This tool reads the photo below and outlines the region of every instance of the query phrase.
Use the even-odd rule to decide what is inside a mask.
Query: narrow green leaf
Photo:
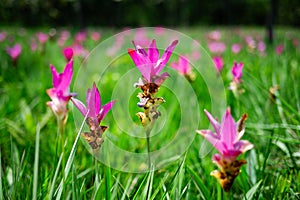
[[[253,186],[247,193],[244,199],[245,200],[251,200],[259,187],[262,181],[261,179],[260,181]]]
[[[188,166],[187,165],[187,169],[188,171],[191,175],[196,183],[200,189],[200,191],[202,194],[203,198],[207,200],[211,199],[209,191],[201,179],[196,173],[195,171]]]
[[[40,128],[39,124],[37,124],[36,129],[36,136],[35,153],[34,168],[33,185],[33,195],[32,199],[35,200],[37,199],[37,194],[38,178],[38,174],[39,158],[39,150],[40,132]]]

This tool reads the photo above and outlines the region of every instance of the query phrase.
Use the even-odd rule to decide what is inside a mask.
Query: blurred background
[[[208,1],[190,0],[90,0],[0,0],[0,25],[6,25],[15,24],[25,26],[76,26],[80,27],[95,26],[120,27],[129,26],[186,26],[209,25],[266,25],[270,23],[281,25],[299,27],[300,23],[300,0],[212,0]]]

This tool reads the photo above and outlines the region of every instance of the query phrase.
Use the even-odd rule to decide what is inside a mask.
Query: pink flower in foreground
[[[178,42],[178,40],[173,41],[169,47],[163,53],[161,58],[159,58],[159,52],[156,46],[156,42],[154,39],[151,43],[149,49],[148,47],[148,52],[144,49],[134,43],[135,49],[137,50],[129,49],[128,48],[128,52],[132,59],[135,64],[141,73],[146,83],[154,83],[159,86],[160,86],[169,75],[166,72],[160,75],[161,70],[163,69],[169,60],[172,53],[174,49]]]
[[[74,96],[74,93],[70,93],[70,86],[72,78],[73,72],[73,62],[72,60],[68,63],[67,63],[63,72],[64,73],[58,73],[53,65],[49,65],[52,73],[52,80],[53,88],[49,89],[46,91],[52,101],[48,102],[47,103],[47,104],[52,110],[58,119],[62,120],[63,122],[66,118],[68,113],[67,104],[71,97]]]
[[[280,45],[276,46],[275,51],[277,55],[281,55],[284,50],[284,48],[283,44],[278,44]]]
[[[214,63],[215,67],[219,73],[221,71],[224,65],[222,57],[214,57],[212,58]]]
[[[100,122],[102,121],[114,104],[115,100],[108,103],[103,106],[101,104],[101,100],[100,93],[94,82],[92,89],[88,89],[87,91],[86,98],[86,102],[87,108],[80,100],[73,98],[71,98],[71,100],[76,107],[82,114],[84,116],[88,115],[87,116],[93,123],[95,126],[99,126]]]
[[[239,53],[241,49],[241,45],[239,44],[233,44],[231,48],[232,52],[236,54],[238,54]]]
[[[241,61],[241,63],[238,63],[235,61],[233,66],[231,70],[233,76],[233,80],[239,83],[240,81],[241,83],[242,72],[242,68],[243,70],[244,65]]]
[[[21,45],[20,44],[16,44],[12,47],[8,47],[7,46],[6,51],[8,54],[12,59],[14,64],[16,64],[17,60],[21,53],[22,49]]]
[[[208,47],[211,52],[217,54],[221,54],[225,51],[226,47],[224,43],[222,42],[210,42],[209,44],[208,42]]]
[[[253,148],[255,146],[247,140],[240,140],[245,131],[245,121],[248,115],[244,114],[238,122],[235,122],[230,113],[230,108],[228,108],[220,124],[209,112],[205,110],[206,115],[215,130],[215,134],[212,130],[196,130],[201,135],[213,145],[220,154],[216,154],[212,157],[212,161],[219,167],[220,171],[215,170],[210,174],[217,178],[221,184],[224,190],[228,192],[230,189],[236,176],[240,173],[240,168],[243,164],[247,164],[245,160],[235,160],[239,155]]]
[[[72,59],[73,55],[73,49],[71,47],[67,47],[63,49],[63,53],[66,60],[69,61]]]

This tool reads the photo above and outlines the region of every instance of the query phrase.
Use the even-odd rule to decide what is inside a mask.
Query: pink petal
[[[155,84],[159,86],[163,84],[162,83],[166,80],[167,77],[168,79],[169,75],[167,72],[164,72],[164,73],[157,77],[153,80],[152,80]]]
[[[230,110],[230,108],[229,107],[226,111],[225,115],[222,121],[220,134],[221,136],[221,141],[224,142],[224,143],[228,149],[233,149],[233,144],[237,135],[236,130],[236,126],[234,120],[231,115]]]
[[[223,153],[226,149],[225,150],[224,146],[220,140],[217,136],[217,135],[212,132],[213,131],[207,130],[196,130],[196,132],[203,136],[206,140],[210,142],[222,155]]]
[[[72,78],[73,72],[73,61],[71,60],[66,66],[63,73],[61,74],[60,75],[60,82],[58,86],[57,85],[57,89],[63,91],[65,96],[71,95],[69,94],[69,90]]]
[[[101,110],[99,114],[99,117],[98,120],[100,124],[100,121],[102,121],[110,110],[114,104],[115,102],[115,100],[112,101],[104,105]]]
[[[89,111],[89,112],[88,116],[96,118],[99,112],[100,112],[101,106],[101,101],[100,94],[97,87],[96,86],[94,82],[92,89],[88,89],[87,94],[87,104]]]
[[[87,112],[87,110],[84,104],[79,100],[75,98],[71,98],[71,100],[75,106],[76,108],[77,106],[77,108],[82,114],[83,115],[85,116]]]
[[[168,46],[168,47],[164,52],[161,58],[158,62],[160,62],[156,68],[156,74],[159,74],[160,72],[165,66],[169,59],[172,54],[172,53],[178,42],[178,40],[176,40],[172,42],[170,46]]]
[[[148,52],[149,59],[151,62],[152,63],[156,63],[158,60],[159,56],[159,52],[156,46],[156,42],[154,39],[150,45]]]
[[[207,117],[215,130],[217,135],[218,135],[219,138],[220,136],[220,125],[216,119],[206,110],[203,111],[205,112]]]
[[[58,72],[56,71],[55,67],[51,64],[50,63],[50,68],[52,75],[52,81],[53,87],[57,88],[58,87],[61,80],[60,81],[60,76]]]
[[[234,144],[234,148],[242,153],[243,153],[253,148],[254,146],[253,144],[246,140],[242,140]]]

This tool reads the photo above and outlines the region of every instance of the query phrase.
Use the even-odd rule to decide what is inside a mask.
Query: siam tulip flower
[[[63,47],[64,46],[66,41],[68,40],[70,36],[70,32],[66,30],[63,30],[60,34],[60,36],[57,42],[59,46]]]
[[[43,45],[46,43],[49,37],[47,34],[40,32],[38,34],[37,32],[37,37],[40,43]]]
[[[86,32],[85,31],[81,31],[77,33],[74,38],[76,43],[81,43],[85,41],[86,39]]]
[[[208,34],[208,39],[214,40],[215,41],[219,41],[221,38],[221,32],[217,30],[213,31]]]
[[[31,38],[31,40],[30,47],[33,52],[35,52],[37,50],[38,46],[36,42],[35,38]]]
[[[238,63],[235,61],[233,66],[231,70],[233,77],[232,81],[230,83],[229,89],[232,90],[236,98],[237,97],[238,97],[240,93],[244,92],[242,91],[244,90],[240,89],[242,73],[242,68],[243,70],[244,65],[241,61],[241,63]]]
[[[73,49],[71,47],[67,47],[63,49],[63,53],[65,58],[67,61],[68,63],[73,57]]]
[[[275,51],[277,55],[281,55],[283,53],[284,49],[284,48],[283,44],[278,44],[280,45],[276,46]]]
[[[265,55],[266,47],[265,43],[263,41],[259,41],[257,47],[258,50],[263,57]]]
[[[241,82],[242,72],[242,68],[243,70],[244,65],[241,61],[241,63],[236,63],[238,62],[234,61],[234,64],[231,71],[233,76],[233,81],[238,82],[238,83]]]
[[[99,41],[101,36],[99,32],[93,31],[95,32],[92,32],[90,37],[91,37],[92,40],[96,42]]]
[[[224,65],[222,57],[214,57],[212,58],[214,63],[214,64],[217,71],[220,72],[222,69]]]
[[[75,95],[74,93],[70,93],[70,86],[72,78],[73,72],[73,60],[72,60],[68,63],[67,63],[63,72],[59,74],[53,65],[49,65],[52,73],[52,78],[53,88],[49,89],[46,91],[52,101],[48,102],[47,103],[47,104],[52,110],[56,116],[59,121],[63,122],[63,124],[65,124],[68,114],[67,104],[71,97]]]
[[[253,51],[256,47],[256,43],[254,39],[250,36],[246,36],[245,39],[245,41],[250,51]]]
[[[233,44],[231,48],[231,49],[234,54],[238,54],[239,53],[241,49],[241,45],[239,44]]]
[[[153,40],[150,45],[148,52],[144,49],[134,43],[135,49],[137,50],[129,49],[128,48],[128,52],[132,59],[135,64],[141,73],[142,75],[144,80],[144,84],[150,83],[154,83],[155,84],[159,87],[169,75],[166,72],[160,75],[161,70],[165,67],[174,49],[178,42],[178,40],[173,41],[170,46],[166,49],[161,58],[159,58],[159,52],[156,46],[156,42],[157,41]]]
[[[101,99],[99,91],[94,82],[92,89],[88,89],[87,91],[86,98],[87,108],[80,100],[73,98],[71,100],[75,106],[81,113],[83,116],[87,116],[87,120],[86,121],[89,127],[91,132],[89,133],[82,133],[83,136],[87,141],[94,151],[99,149],[103,141],[102,137],[103,133],[107,128],[106,126],[100,126],[101,121],[103,120],[112,107],[116,101],[112,101],[108,103],[103,106],[101,104]]]
[[[0,42],[4,41],[6,39],[7,35],[7,33],[5,32],[0,32]]]
[[[16,44],[12,47],[8,47],[6,48],[6,52],[8,53],[12,60],[14,65],[18,64],[17,63],[17,60],[19,57],[21,53],[22,49],[21,45],[20,44]]]
[[[163,35],[165,31],[163,27],[155,27],[155,30],[154,31],[157,36],[159,36]]]
[[[136,41],[134,42],[138,44],[142,47],[145,47],[149,45],[151,42],[151,41],[146,35],[145,30],[144,28],[141,28],[137,29],[135,34],[134,37],[133,41]]]
[[[85,58],[89,53],[89,51],[84,48],[85,47],[78,43],[74,43],[76,44],[72,45],[73,52],[75,56],[79,56]]]
[[[205,110],[206,115],[215,130],[215,134],[212,130],[196,130],[201,135],[215,147],[219,154],[215,154],[212,158],[212,161],[218,166],[219,170],[211,171],[211,175],[218,179],[223,189],[227,192],[229,192],[234,181],[240,172],[240,167],[246,163],[246,161],[242,159],[237,161],[237,157],[243,153],[253,148],[255,146],[247,140],[240,140],[245,131],[245,121],[247,117],[247,114],[244,114],[241,119],[237,122],[235,122],[230,113],[230,108],[228,108],[220,124],[209,112]]]
[[[194,79],[192,72],[192,69],[189,62],[186,57],[182,56],[179,56],[179,58],[178,62],[174,62],[170,63],[170,65],[173,69],[177,70],[180,74],[186,77],[189,81],[193,81]]]
[[[209,42],[208,45],[209,50],[213,53],[216,54],[222,54],[226,49],[226,47],[224,43],[222,42]]]

